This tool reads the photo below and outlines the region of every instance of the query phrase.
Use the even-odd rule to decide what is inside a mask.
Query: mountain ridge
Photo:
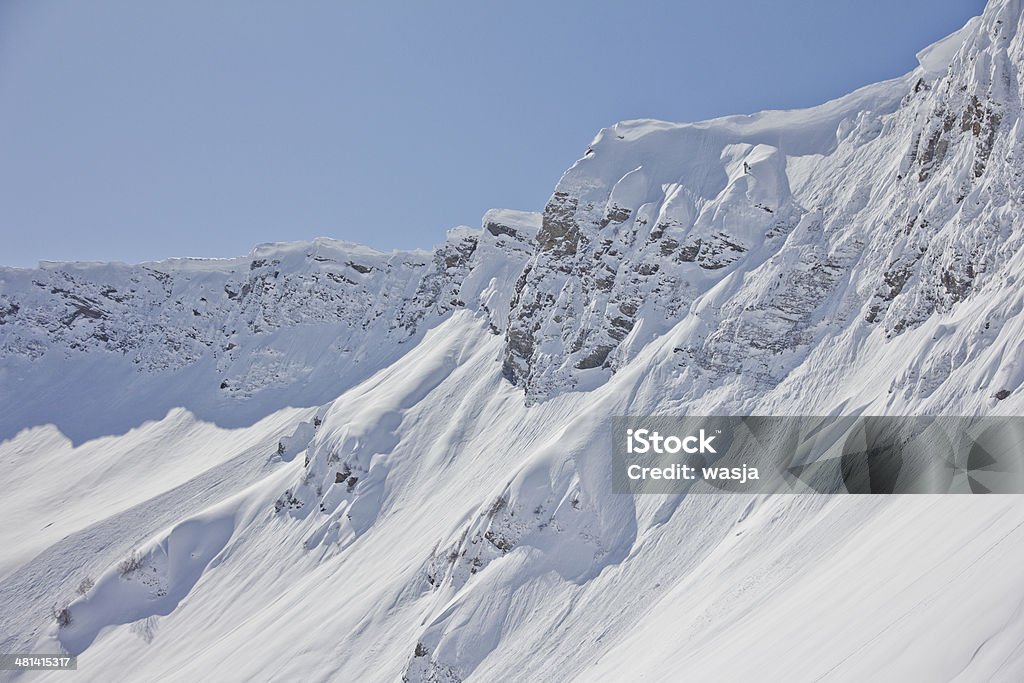
[[[980,18],[924,54],[919,70],[814,108],[686,124],[627,122],[605,129],[560,181],[542,214],[489,211],[479,229],[458,228],[434,251],[381,253],[330,241],[279,245],[217,263],[0,270],[0,384],[19,400],[0,419],[0,459],[11,479],[9,503],[19,522],[0,531],[15,559],[0,568],[0,612],[8,625],[0,650],[75,652],[98,678],[130,670],[144,679],[547,680],[609,678],[775,680],[951,679],[1016,681],[1024,670],[1024,593],[1015,568],[1024,560],[1024,508],[1011,496],[626,495],[613,493],[610,432],[612,415],[1021,414],[1024,248],[1024,130],[1017,65],[1024,66],[1020,0],[993,0]],[[52,605],[67,607],[71,622],[62,628],[47,618]]]

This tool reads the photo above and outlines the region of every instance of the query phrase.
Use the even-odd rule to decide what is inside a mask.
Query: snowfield
[[[76,653],[81,680],[495,681],[518,680],[1021,681],[1024,677],[1024,501],[1020,496],[630,495],[612,493],[611,418],[617,415],[1024,415],[1024,123],[1021,119],[1024,7],[1020,0],[992,0],[981,17],[920,54],[920,69],[818,107],[686,124],[629,120],[602,131],[557,185],[543,213],[491,210],[478,228],[454,228],[436,250],[385,253],[339,241],[265,245],[236,260],[177,259],[150,264],[43,264],[36,270],[0,269],[0,450],[7,514],[0,536],[0,652]],[[69,673],[3,673],[4,680],[61,680]]]

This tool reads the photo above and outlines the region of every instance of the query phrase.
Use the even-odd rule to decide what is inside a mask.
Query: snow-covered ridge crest
[[[62,391],[88,405],[86,386],[117,375],[122,386],[141,383],[156,397],[148,417],[182,404],[219,423],[255,420],[273,405],[319,405],[403,354],[410,343],[455,308],[468,307],[493,321],[494,330],[503,330],[511,287],[529,253],[540,219],[535,213],[496,210],[485,216],[484,227],[454,229],[438,249],[383,252],[362,245],[324,238],[306,242],[259,245],[246,257],[223,259],[178,258],[134,265],[115,263],[45,263],[38,269],[0,268],[0,356],[6,367],[2,382],[28,399],[0,422],[0,436],[9,436],[24,426],[52,420],[70,429],[76,439],[103,433],[112,418],[94,415],[72,426],[67,415],[51,415],[53,402],[42,399],[61,378],[78,377]],[[189,376],[187,398],[169,395],[180,392],[176,372]]]
[[[957,31],[918,52],[916,56],[925,77],[933,79],[943,75],[951,64],[952,60],[975,30],[981,21],[981,17],[974,17],[963,27]]]
[[[682,670],[695,680],[879,679],[1019,680],[1023,667],[1020,565],[1024,562],[1024,511],[1013,497],[614,495],[608,450],[611,415],[1020,414],[1024,409],[1024,233],[1024,134],[1020,120],[1020,2],[996,2],[969,29],[941,74],[923,69],[820,107],[689,124],[626,122],[606,130],[565,176],[541,214],[489,211],[479,228],[457,228],[432,252],[363,253],[339,243],[268,246],[241,260],[0,271],[0,389],[14,397],[0,414],[0,446],[12,524],[1,527],[0,616],[4,652],[80,652],[94,677],[151,680],[658,680]]]
[[[458,308],[476,310],[503,339],[502,372],[533,402],[602,385],[653,341],[682,325],[691,331],[679,342],[677,355],[694,385],[727,386],[739,381],[761,390],[780,385],[820,344],[847,334],[880,344],[914,329],[935,314],[950,314],[983,288],[1013,254],[1020,237],[1008,212],[1016,212],[1019,124],[1020,3],[995,2],[957,33],[921,52],[922,66],[906,75],[805,110],[771,111],[688,124],[643,120],[622,122],[600,132],[586,152],[563,176],[542,214],[490,211],[479,229],[455,228],[437,250],[384,253],[335,240],[257,247],[247,258],[219,260],[178,259],[137,266],[51,263],[38,271],[0,270],[0,355],[15,360],[18,376],[45,356],[72,359],[84,353],[118,354],[143,371],[160,373],[207,363],[205,384],[216,388],[212,395],[249,400],[265,391],[317,383],[312,376],[348,377],[314,392],[318,399],[367,375],[365,369],[399,357],[411,341]]]
[[[935,314],[951,313],[1015,254],[1021,235],[1006,218],[1020,197],[1015,171],[1005,167],[986,172],[990,159],[1019,159],[1019,131],[1020,4],[1016,1],[994,3],[957,33],[922,52],[922,66],[905,76],[865,88],[815,108],[726,117],[693,124],[630,120],[601,131],[582,158],[564,174],[545,210],[537,250],[516,290],[503,366],[507,377],[525,388],[529,400],[542,400],[560,392],[596,386],[636,356],[637,350],[691,315],[694,331],[678,347],[685,374],[698,385],[749,384],[763,389],[778,385],[819,345],[844,334],[884,341],[904,333]]]

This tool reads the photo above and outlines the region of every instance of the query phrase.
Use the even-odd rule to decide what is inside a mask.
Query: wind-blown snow
[[[487,212],[479,229],[456,228],[435,251],[383,253],[331,240],[259,247],[245,258],[216,261],[187,259],[148,264],[46,264],[38,270],[0,269],[0,387],[15,399],[0,417],[0,463],[8,474],[9,523],[0,532],[0,652],[72,651],[86,679],[195,680],[786,680],[1020,680],[1024,672],[1024,512],[1019,496],[902,497],[615,495],[611,488],[610,416],[635,414],[1021,414],[1024,249],[1021,3],[997,0],[963,30],[921,53],[919,70],[816,108],[683,124],[630,120],[605,129],[560,181],[542,215],[504,210]],[[66,603],[72,622],[59,629],[49,611]]]
[[[943,75],[966,40],[977,27],[981,17],[974,17],[963,28],[917,53],[917,58],[925,77],[935,78]]]

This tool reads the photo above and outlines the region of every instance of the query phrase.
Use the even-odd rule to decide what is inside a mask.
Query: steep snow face
[[[938,680],[1017,680],[1022,669],[1019,565],[1024,559],[1024,512],[1017,497],[875,497],[692,495],[613,496],[606,436],[609,415],[659,410],[663,398],[644,383],[672,370],[662,352],[643,354],[596,391],[570,393],[529,407],[496,370],[502,342],[482,318],[460,310],[429,331],[403,358],[314,413],[296,416],[286,430],[279,419],[244,430],[256,446],[243,460],[258,466],[232,480],[230,468],[206,473],[138,506],[76,531],[0,583],[0,609],[9,628],[4,648],[64,649],[81,654],[95,675],[108,678],[128,668],[145,680],[256,679],[422,681],[638,678],[675,680],[680,662],[710,680],[820,678],[855,681],[915,670]],[[70,598],[71,624],[60,629],[43,621],[51,603]],[[177,443],[151,442],[152,457],[172,458]],[[208,500],[211,480],[225,487],[218,502]],[[82,597],[73,592],[84,575],[95,581]]]
[[[772,112],[685,125],[636,120],[602,131],[585,156],[564,175],[543,214],[489,211],[481,229],[455,228],[435,251],[385,254],[331,241],[263,247],[246,259],[117,266],[71,264],[0,273],[0,384],[20,400],[0,417],[0,462],[13,474],[19,523],[4,530],[0,583],[1,651],[81,652],[91,675],[113,680],[128,669],[143,680],[459,680],[676,679],[681,669],[701,680],[1020,680],[1024,671],[1024,511],[1018,497],[614,495],[608,453],[610,416],[633,414],[1022,413],[1024,318],[1020,70],[1024,65],[1021,2],[1000,0],[958,34],[923,52],[916,72],[806,111]],[[48,611],[66,603],[71,623],[58,629]]]
[[[921,54],[921,69],[807,111],[775,112],[682,125],[645,121],[621,123],[601,132],[583,157],[563,177],[546,208],[537,251],[518,285],[510,320],[504,362],[506,377],[524,387],[529,400],[543,400],[564,391],[592,387],[629,362],[640,348],[687,316],[696,317],[693,334],[680,341],[680,358],[692,383],[735,384],[761,391],[777,386],[816,349],[839,337],[869,338],[883,356],[891,349],[879,341],[915,332],[927,319],[959,310],[962,323],[972,330],[949,356],[958,358],[910,391],[933,391],[956,365],[978,356],[1007,317],[1015,316],[1014,264],[1024,232],[1021,226],[1020,20],[1017,3],[996,3],[961,31]]]
[[[921,52],[919,70],[812,109],[729,117],[693,124],[635,121],[606,128],[560,181],[542,215],[492,211],[481,229],[456,228],[435,252],[383,253],[324,240],[304,245],[263,247],[248,258],[221,262],[181,261],[126,267],[69,264],[32,271],[6,270],[0,296],[0,354],[15,359],[12,380],[28,388],[56,353],[71,358],[95,351],[118,355],[151,374],[205,364],[189,407],[198,414],[241,423],[248,404],[317,405],[404,353],[409,341],[460,307],[481,312],[504,341],[502,372],[534,402],[599,386],[649,344],[682,323],[689,329],[676,345],[682,380],[697,392],[758,396],[791,381],[817,349],[840,349],[849,357],[866,344],[873,358],[890,357],[897,377],[883,388],[897,398],[934,394],[963,363],[1013,353],[998,340],[1001,324],[1016,315],[1013,263],[1024,235],[1020,226],[1020,42],[1016,4],[996,3],[960,32]],[[906,345],[928,348],[931,332],[920,327],[936,316],[956,316],[961,334],[947,335],[938,358],[906,358]],[[1019,371],[1003,364],[972,389],[994,395],[1016,389]],[[311,343],[308,326],[322,330]]]

